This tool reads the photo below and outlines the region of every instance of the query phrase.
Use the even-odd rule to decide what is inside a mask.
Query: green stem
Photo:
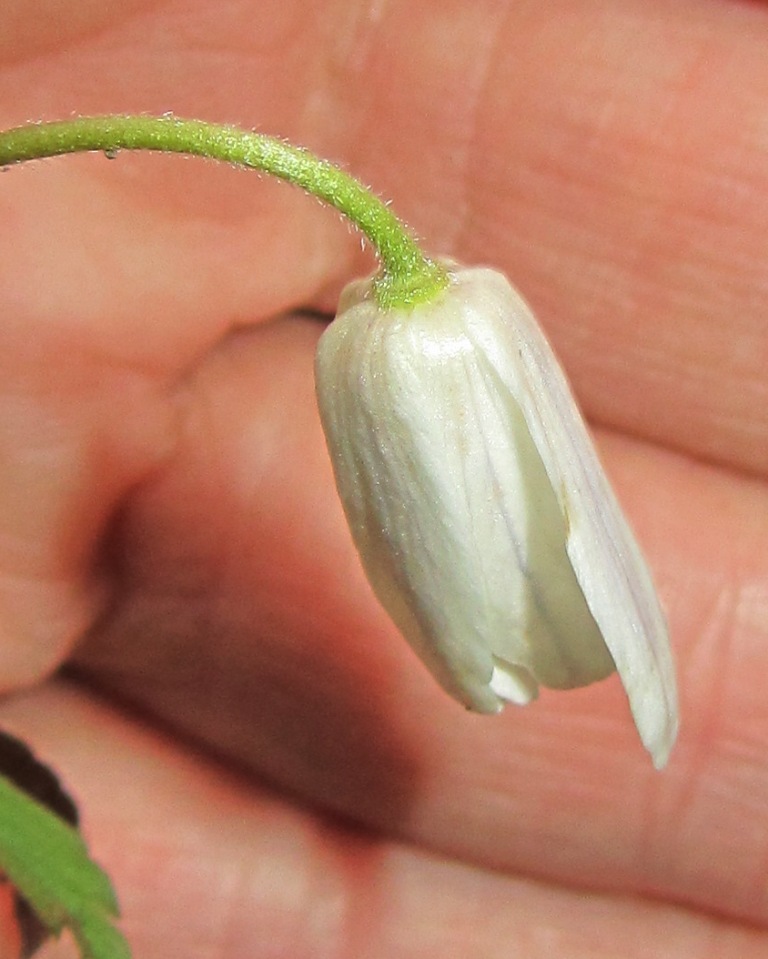
[[[369,239],[381,260],[382,268],[374,287],[377,300],[382,307],[400,308],[431,300],[444,289],[448,281],[445,271],[423,253],[412,235],[385,204],[354,178],[308,151],[275,138],[229,126],[172,117],[105,116],[80,118],[68,121],[31,124],[0,132],[0,167],[28,160],[75,152],[102,151],[109,155],[120,150],[149,150],[202,156],[260,170],[292,183],[333,206],[352,221]]]

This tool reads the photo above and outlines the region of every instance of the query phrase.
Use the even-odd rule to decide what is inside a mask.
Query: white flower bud
[[[677,732],[676,687],[666,625],[648,570],[611,490],[562,371],[528,307],[501,274],[491,270],[452,267],[450,287],[434,301],[406,310],[382,310],[374,299],[371,280],[353,283],[342,294],[338,316],[319,341],[316,369],[319,406],[340,496],[363,564],[377,597],[410,643],[446,690],[472,709],[497,713],[505,700],[524,705],[537,696],[539,684],[560,690],[588,684],[618,670],[640,735],[658,768],[665,764]]]

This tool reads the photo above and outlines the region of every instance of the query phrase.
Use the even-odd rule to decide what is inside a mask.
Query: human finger
[[[479,951],[490,959],[508,956],[511,948],[523,948],[530,959],[651,959],[663,954],[666,959],[752,959],[765,954],[768,933],[668,904],[637,898],[583,893],[525,878],[488,872],[356,828],[279,799],[267,789],[86,695],[76,688],[56,684],[3,705],[2,723],[30,740],[54,764],[85,806],[84,827],[93,855],[110,869],[123,911],[122,926],[136,954],[148,959],[205,951],[233,959],[255,959],[282,954],[297,957],[364,955],[373,959],[460,959]],[[69,959],[75,954],[68,942],[44,949],[44,959]]]
[[[681,737],[668,770],[657,775],[638,743],[617,681],[569,693],[547,693],[529,710],[510,710],[497,719],[468,715],[440,691],[385,617],[366,584],[338,506],[315,407],[310,374],[319,324],[305,318],[289,318],[229,340],[202,368],[193,384],[186,442],[170,468],[136,494],[111,544],[121,591],[79,657],[104,688],[116,691],[257,771],[282,788],[376,827],[470,861],[615,889],[653,892],[764,923],[761,887],[765,809],[761,799],[768,769],[762,747],[768,720],[760,687],[753,682],[766,649],[765,585],[768,581],[764,545],[768,498],[763,484],[621,437],[605,435],[600,443],[607,465],[650,559],[668,608],[683,700]]]

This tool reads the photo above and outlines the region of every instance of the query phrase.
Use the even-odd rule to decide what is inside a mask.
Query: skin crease
[[[0,721],[55,765],[82,804],[91,847],[114,877],[137,958],[485,957],[676,959],[763,956],[768,948],[768,708],[763,690],[768,640],[768,325],[765,319],[768,162],[765,4],[722,0],[561,0],[556,15],[535,1],[324,3],[181,0],[124,4],[17,5],[0,60],[2,125],[75,113],[172,111],[274,131],[336,159],[388,197],[435,251],[504,268],[539,313],[593,423],[611,477],[645,548],[669,613],[682,693],[682,732],[667,771],[657,775],[639,744],[616,680],[491,718],[467,715],[438,689],[379,610],[362,577],[334,492],[312,395],[312,352],[323,323],[299,313],[331,309],[342,283],[373,266],[354,235],[325,209],[283,186],[198,161],[149,156],[73,157],[27,166],[0,177],[0,301],[0,682],[5,692]],[[49,678],[82,639],[69,678]],[[50,959],[75,955],[64,942],[43,953]],[[0,956],[15,955],[9,929]]]

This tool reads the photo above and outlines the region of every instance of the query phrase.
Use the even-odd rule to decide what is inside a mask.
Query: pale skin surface
[[[0,178],[0,365],[0,681],[6,692],[0,720],[56,765],[84,807],[88,837],[119,887],[127,932],[140,959],[474,958],[525,956],[529,959],[750,959],[768,952],[768,378],[768,77],[766,4],[712,0],[345,2],[210,0],[58,3],[20,0],[6,5],[0,96],[1,125],[99,112],[175,112],[277,132],[336,159],[391,199],[434,251],[504,268],[538,311],[591,418],[608,468],[645,549],[669,612],[682,690],[682,733],[667,771],[658,775],[641,749],[616,680],[492,718],[467,715],[441,692],[379,611],[360,572],[334,493],[312,395],[312,352],[323,323],[294,311],[331,309],[341,284],[372,266],[355,236],[317,204],[258,177],[176,157],[65,158],[14,171]],[[90,670],[92,688],[48,677],[72,655]]]

